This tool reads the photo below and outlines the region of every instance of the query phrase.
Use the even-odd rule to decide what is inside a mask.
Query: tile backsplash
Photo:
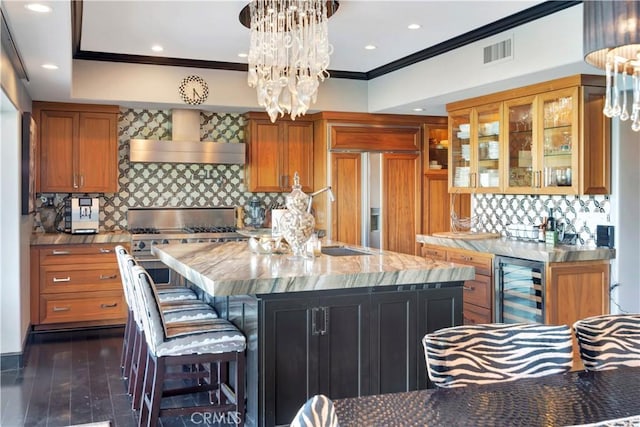
[[[100,227],[105,230],[127,229],[127,211],[129,207],[200,207],[245,206],[253,195],[257,195],[267,207],[272,202],[284,205],[284,195],[279,193],[251,193],[244,190],[244,165],[234,165],[174,164],[164,163],[140,163],[130,164],[129,159],[129,140],[133,138],[171,140],[171,110],[128,109],[122,108],[120,112],[118,123],[119,153],[118,158],[118,193],[91,196],[100,196]],[[200,115],[200,123],[201,141],[212,141],[232,143],[245,143],[244,131],[245,121],[241,114],[221,114],[202,111]],[[56,205],[68,194],[38,194],[38,208],[42,203],[41,196],[55,197]],[[39,215],[34,223],[39,227]]]
[[[565,223],[565,233],[577,234],[577,244],[591,244],[595,243],[596,224],[609,224],[610,208],[610,201],[607,195],[584,196],[514,195],[492,194],[475,194],[472,201],[473,211],[477,231],[495,232],[507,237],[507,227],[511,224],[540,225],[551,208],[558,223]]]

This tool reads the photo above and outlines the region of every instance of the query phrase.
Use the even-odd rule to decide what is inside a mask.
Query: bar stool
[[[205,325],[170,324],[165,321],[158,297],[154,289],[152,279],[142,267],[134,266],[131,270],[136,286],[134,287],[139,306],[143,308],[141,316],[147,348],[147,359],[139,425],[151,427],[157,425],[160,417],[167,415],[173,416],[197,413],[215,413],[238,425],[242,425],[244,421],[245,399],[245,358],[246,338],[234,325],[224,319],[217,319]],[[165,397],[208,392],[209,403],[186,407],[161,408],[162,400]],[[165,389],[165,380],[175,378],[197,380],[197,384],[179,388]],[[176,366],[189,365],[198,367],[195,371],[187,372],[170,370]],[[232,362],[235,366],[235,370],[229,369]]]
[[[138,265],[135,260],[122,245],[116,245],[115,251],[123,286],[123,291],[128,308],[128,313],[125,328],[121,358],[121,368],[123,379],[128,380],[130,374],[134,351],[134,342],[140,329],[135,327],[133,309],[135,302],[130,274],[130,265]],[[198,320],[218,317],[217,313],[207,304],[198,300],[196,293],[186,288],[178,289],[174,285],[158,284],[159,292],[162,296],[164,310],[168,313],[174,313],[168,317],[168,321]]]
[[[139,310],[134,288],[134,282],[131,275],[131,267],[138,265],[134,258],[128,254],[125,248],[120,245],[116,250],[126,301],[129,307],[128,316],[123,343],[123,351],[121,357],[121,367],[128,394],[132,396],[132,409],[139,409],[144,378],[143,378],[146,360],[146,347],[141,321],[138,316]],[[163,302],[162,305],[167,323],[187,322],[191,324],[205,323],[210,320],[219,318],[216,311],[205,302],[198,300],[178,300],[172,299],[168,302]]]
[[[522,324],[491,324],[469,325],[445,328],[424,336],[423,343],[429,379],[437,386],[449,388],[465,386],[469,384],[487,384],[568,372],[572,367],[573,361],[572,338],[571,329],[566,325]]]
[[[573,326],[579,346],[580,356],[586,370],[593,371],[613,369],[624,366],[640,367],[640,314],[617,314],[615,315],[604,315],[594,316],[576,321]]]

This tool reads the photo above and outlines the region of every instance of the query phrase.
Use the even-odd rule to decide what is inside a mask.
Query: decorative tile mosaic
[[[540,225],[547,216],[551,208],[553,215],[557,222],[565,224],[565,233],[577,234],[577,244],[591,244],[595,242],[596,225],[609,223],[610,210],[611,206],[609,196],[605,195],[587,196],[562,196],[528,195],[476,194],[472,197],[473,215],[476,219],[476,231],[495,232],[505,236],[509,236],[507,227],[511,224]]]
[[[131,109],[123,108],[120,112],[118,124],[119,152],[119,191],[115,194],[91,195],[100,197],[100,227],[105,230],[127,229],[127,211],[129,207],[196,207],[247,206],[250,198],[256,194],[266,206],[273,204],[284,204],[284,195],[279,193],[251,193],[244,190],[244,167],[240,165],[213,165],[193,164],[143,163],[129,164],[129,139],[134,138],[171,140],[171,111],[165,110]],[[210,112],[200,112],[201,141],[212,141],[232,143],[244,143],[244,117],[239,114],[221,114]],[[55,196],[56,204],[60,204],[67,194],[39,194],[38,196]],[[35,224],[39,228],[39,218],[37,214]],[[43,203],[38,199],[38,207]]]

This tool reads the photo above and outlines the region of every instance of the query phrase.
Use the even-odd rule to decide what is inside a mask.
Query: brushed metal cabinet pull
[[[461,256],[462,259],[466,261],[471,261],[473,258],[469,256]]]
[[[117,307],[118,304],[117,303],[107,304],[104,303],[99,306],[103,309],[113,308]]]
[[[110,253],[113,251],[110,249],[100,248],[99,251],[104,254]]]
[[[472,287],[464,286],[463,284],[463,290],[466,291],[474,291],[474,288]]]
[[[322,307],[323,319],[323,324],[321,332],[320,330],[320,335],[325,335],[328,333],[329,319],[329,307]]]
[[[69,311],[70,309],[70,307],[60,307],[54,306],[53,308],[53,312],[60,312]]]
[[[320,335],[320,331],[317,328],[317,319],[318,313],[320,309],[317,307],[313,307],[311,310],[311,322],[312,320],[311,331],[312,335]]]
[[[99,278],[101,280],[105,280],[114,279],[118,276],[115,274],[111,274],[113,275],[100,275]]]
[[[66,282],[70,282],[71,280],[71,279],[68,275],[67,277],[61,278],[53,277],[53,280],[51,280],[55,283]]]
[[[84,187],[85,183],[84,175],[82,173],[80,176],[80,188]]]
[[[73,176],[73,188],[77,189],[78,187],[79,189],[77,182],[77,174],[74,173]]]
[[[52,255],[67,255],[71,253],[70,251],[66,250],[53,250],[52,253]]]

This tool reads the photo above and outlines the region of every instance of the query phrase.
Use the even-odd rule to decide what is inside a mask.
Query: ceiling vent
[[[486,65],[513,59],[513,37],[509,38],[501,41],[488,46],[484,47],[483,52],[483,63]]]

